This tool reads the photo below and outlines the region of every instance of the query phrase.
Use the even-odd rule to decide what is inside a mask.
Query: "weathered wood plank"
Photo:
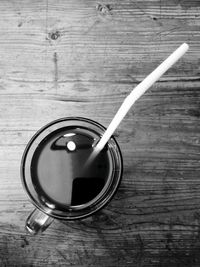
[[[165,1],[155,0],[119,1],[115,0],[98,2],[90,0],[83,1],[77,0],[64,1],[42,0],[32,1],[28,0],[8,1],[2,0],[0,4],[0,131],[0,266],[7,266],[158,266],[194,266],[199,266],[200,232],[200,183],[199,176],[200,150],[199,125],[200,89],[200,31],[200,2],[196,0],[186,1],[175,0]],[[33,207],[23,189],[20,180],[20,163],[23,151],[28,141],[39,128],[57,118],[68,116],[82,116],[91,118],[107,126],[125,97],[132,89],[182,42],[189,42],[190,51],[174,66],[138,101],[122,122],[115,134],[119,142],[124,157],[124,174],[119,190],[108,206],[94,216],[80,221],[68,222],[55,221],[42,236],[31,237],[24,231],[24,221]]]

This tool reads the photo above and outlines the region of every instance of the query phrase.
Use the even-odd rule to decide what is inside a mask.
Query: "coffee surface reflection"
[[[41,199],[48,207],[48,202],[53,207],[58,208],[71,207],[71,208],[82,205],[87,205],[100,194],[111,175],[112,165],[112,161],[107,149],[102,150],[89,165],[85,165],[86,161],[91,154],[93,150],[92,146],[95,140],[95,134],[93,135],[85,128],[78,127],[70,128],[69,127],[65,129],[60,129],[51,133],[40,143],[36,149],[31,162],[31,176],[37,192],[40,192]]]

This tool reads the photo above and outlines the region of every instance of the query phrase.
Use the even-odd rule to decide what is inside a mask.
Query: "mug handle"
[[[52,223],[54,219],[41,211],[40,210],[36,208],[37,209],[34,209],[28,217],[26,221],[25,228],[28,232],[29,234],[34,235],[35,235],[42,232]]]

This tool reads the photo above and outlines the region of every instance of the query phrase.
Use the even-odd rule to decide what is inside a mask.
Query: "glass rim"
[[[37,208],[50,216],[61,219],[73,219],[85,217],[95,212],[107,204],[117,190],[118,187],[121,180],[123,169],[123,162],[120,148],[114,136],[111,137],[108,143],[109,152],[113,156],[112,160],[116,165],[116,156],[119,163],[119,169],[118,173],[112,170],[112,176],[106,183],[107,187],[104,186],[101,192],[93,199],[85,204],[82,204],[74,206],[70,206],[68,210],[68,215],[65,215],[66,211],[60,212],[62,215],[58,214],[58,210],[56,208],[55,210],[41,203],[33,193],[29,187],[27,183],[27,178],[25,174],[26,161],[31,147],[37,139],[39,137],[43,138],[38,144],[47,136],[54,131],[63,128],[59,127],[60,123],[73,122],[85,123],[89,125],[86,127],[93,126],[97,127],[98,131],[90,128],[89,130],[97,132],[99,136],[105,131],[105,127],[99,123],[93,120],[87,118],[81,117],[64,117],[52,121],[48,123],[44,126],[39,129],[32,137],[26,146],[22,157],[21,164],[21,178],[23,186],[31,201],[34,205]],[[77,212],[82,210],[86,212],[84,214],[75,216],[76,211]],[[52,129],[50,128],[53,126],[58,126],[58,128]],[[44,132],[49,129],[52,131],[49,133]],[[43,133],[45,133],[45,137],[40,136]],[[33,188],[35,183],[30,183]],[[115,146],[111,148],[111,142]],[[108,195],[109,188],[111,191]],[[101,129],[102,133],[98,133]],[[109,181],[114,179],[117,181]],[[64,126],[69,127],[70,125]],[[35,191],[37,195],[37,191],[35,190]]]

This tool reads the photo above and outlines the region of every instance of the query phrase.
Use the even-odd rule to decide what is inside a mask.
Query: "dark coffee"
[[[83,127],[67,127],[56,130],[45,137],[45,139],[41,141],[36,149],[31,162],[31,175],[33,183],[42,200],[53,204],[57,207],[67,206],[72,208],[80,205],[86,204],[94,200],[102,191],[106,183],[110,178],[112,170],[112,162],[110,154],[106,148],[99,153],[92,161],[89,165],[85,164],[87,160],[93,151],[92,145],[94,144],[97,135],[88,129]]]

